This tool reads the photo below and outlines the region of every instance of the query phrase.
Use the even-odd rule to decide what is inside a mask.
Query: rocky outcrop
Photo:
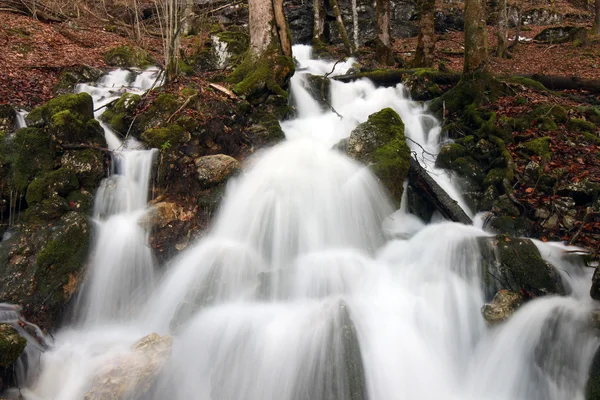
[[[14,376],[14,364],[23,352],[27,344],[27,340],[18,333],[18,331],[8,324],[0,323],[0,392],[13,384]]]
[[[216,155],[206,156],[195,159],[195,164],[197,168],[198,177],[200,184],[203,188],[206,188],[218,185],[226,181],[231,176],[240,170],[240,164],[235,158],[222,154],[218,154]]]
[[[163,336],[153,333],[133,344],[131,353],[123,354],[108,362],[98,374],[92,380],[91,387],[84,397],[85,400],[111,400],[135,398],[142,398],[144,394],[148,392],[166,361],[171,357],[172,338],[168,336]]]
[[[498,290],[503,289],[518,293],[525,293],[529,296],[534,297],[552,294],[565,295],[566,291],[558,271],[550,264],[543,260],[536,246],[529,239],[515,238],[504,235],[492,237],[479,238],[482,255],[485,280],[490,288]]]
[[[346,151],[349,157],[368,165],[390,193],[396,204],[399,205],[402,197],[403,189],[403,183],[408,174],[409,167],[410,153],[404,133],[404,125],[397,113],[389,107],[369,116],[368,120],[357,127],[352,131],[347,145]]]
[[[10,105],[6,104],[2,104],[0,107],[0,137],[7,135],[9,133],[14,131],[16,123],[16,112],[14,108]]]
[[[142,48],[131,46],[120,46],[105,52],[104,57],[107,64],[111,66],[122,67],[132,67],[145,68],[154,64],[154,61],[151,55]]]

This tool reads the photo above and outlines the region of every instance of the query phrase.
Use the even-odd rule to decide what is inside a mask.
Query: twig
[[[183,110],[185,108],[188,106],[192,99],[198,96],[198,93],[193,93],[195,94],[190,95],[182,105],[182,106],[175,111],[166,121],[168,123],[170,123],[173,117]]]
[[[208,13],[213,13],[221,10],[228,7],[238,5],[242,3],[241,1],[237,1],[239,2],[234,2],[223,5],[212,10],[208,11]]]
[[[216,90],[217,90],[223,93],[232,99],[237,99],[237,96],[230,90],[225,87],[222,86],[214,83],[209,83],[209,86]]]
[[[587,207],[586,212],[584,216],[580,226],[578,230],[573,237],[569,240],[568,244],[571,245],[577,240],[583,228],[589,221],[593,213],[593,209],[591,207]]]

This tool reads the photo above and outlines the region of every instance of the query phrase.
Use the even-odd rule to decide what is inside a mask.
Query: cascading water
[[[149,291],[152,263],[148,258],[147,274],[136,269],[144,259],[133,246],[119,243],[133,236],[139,244],[135,214],[143,210],[147,188],[140,179],[150,162],[131,161],[138,173],[128,172],[126,158],[116,163],[120,175],[107,180],[98,192],[95,212],[101,228],[94,252],[90,286],[85,291],[92,294],[82,310],[94,322],[59,333],[54,350],[42,356],[42,375],[25,395],[29,399],[77,400],[84,398],[99,370],[130,353],[130,346],[139,338],[152,332],[173,335],[172,355],[147,392],[141,391],[127,398],[190,400],[411,399],[492,400],[582,400],[586,372],[598,343],[585,328],[593,303],[580,294],[585,290],[585,274],[565,273],[575,296],[551,297],[530,301],[505,323],[489,329],[481,316],[481,307],[488,299],[477,238],[489,235],[479,228],[452,223],[416,224],[406,239],[388,239],[398,222],[388,220],[393,210],[384,192],[369,170],[330,148],[368,115],[384,107],[393,107],[403,117],[408,135],[430,153],[437,153],[440,128],[421,106],[404,97],[402,88],[376,89],[370,82],[332,83],[332,105],[344,118],[316,107],[303,88],[304,76],[297,74],[292,84],[300,118],[283,123],[289,140],[255,156],[244,175],[230,182],[224,203],[208,236],[174,260],[138,314],[139,296],[124,296],[125,287],[138,293],[138,284]],[[569,272],[579,267],[561,258],[561,247],[541,242],[536,244],[545,258]],[[309,48],[295,47],[294,51],[307,71],[331,72],[334,64],[310,59]],[[114,218],[122,219],[113,234],[102,240],[102,232]],[[452,187],[446,175],[436,174],[436,178]]]
[[[97,229],[95,244],[91,255],[90,266],[78,303],[78,312],[82,314],[79,318],[89,324],[114,321],[129,317],[136,312],[136,305],[141,305],[146,299],[154,283],[154,264],[151,251],[148,245],[148,233],[137,223],[146,211],[149,189],[149,183],[157,150],[134,150],[140,146],[133,138],[122,138],[106,124],[102,123],[109,148],[113,151],[112,174],[101,183],[95,198],[94,213]],[[159,81],[159,70],[149,69],[138,74],[128,70],[118,69],[106,75],[96,84],[82,84],[75,88],[77,92],[86,92],[92,95],[96,109],[96,118],[103,112],[102,107],[117,99],[125,92],[143,93]]]

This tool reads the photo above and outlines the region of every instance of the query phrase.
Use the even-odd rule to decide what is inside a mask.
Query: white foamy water
[[[145,399],[254,400],[346,399],[553,400],[582,399],[587,370],[598,343],[586,327],[593,302],[581,294],[590,280],[557,246],[537,242],[543,256],[558,267],[575,295],[571,297],[549,297],[532,300],[506,322],[493,328],[486,327],[480,309],[491,296],[476,238],[489,235],[476,227],[443,222],[426,225],[414,221],[409,229],[400,229],[401,222],[386,218],[394,212],[381,186],[367,168],[329,148],[369,114],[391,104],[403,118],[410,136],[434,151],[438,143],[439,127],[423,108],[402,95],[402,88],[376,89],[366,80],[349,84],[332,84],[332,94],[343,119],[309,109],[302,117],[284,124],[290,140],[257,154],[247,165],[245,173],[230,182],[218,216],[207,236],[170,263],[154,288],[134,266],[143,264],[135,246],[120,246],[119,242],[138,235],[129,223],[116,221],[104,241],[101,226],[94,252],[91,284],[98,284],[98,294],[92,294],[83,309],[85,324],[59,332],[54,349],[41,357],[42,376],[24,392],[27,399],[82,400],[97,372],[126,353],[133,342],[151,332],[173,335],[173,353],[146,393],[135,393]],[[133,200],[139,191],[148,192],[133,176],[145,176],[141,161],[133,175],[117,168],[126,184],[109,179],[99,192],[96,207],[97,218],[107,224],[114,218],[133,221],[146,197]],[[334,64],[312,60],[314,67],[329,72]],[[402,239],[388,239],[390,233],[402,233]],[[308,49],[295,47],[297,54]]]

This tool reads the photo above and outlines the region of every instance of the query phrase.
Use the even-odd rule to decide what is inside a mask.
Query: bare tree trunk
[[[178,0],[155,0],[155,3],[159,19],[163,40],[163,47],[165,62],[165,78],[166,82],[172,81],[179,73],[179,47],[181,30],[180,7]]]
[[[313,38],[312,36],[313,47],[318,50],[323,46],[325,19],[326,13],[325,15],[324,0],[313,0],[314,25],[313,26]]]
[[[191,34],[193,29],[194,9],[194,0],[185,0],[185,6],[183,12],[182,30],[182,35],[186,36]]]
[[[359,48],[359,32],[358,17],[357,0],[352,0],[352,4],[353,26],[353,32],[354,48],[357,49]]]
[[[516,32],[514,40],[508,47],[508,48],[511,52],[516,46],[518,44],[522,26],[523,10],[523,5],[524,1],[522,0],[520,1],[518,12],[518,19],[516,28]]]
[[[478,71],[488,71],[488,51],[487,36],[485,14],[485,4],[484,0],[465,0],[464,24],[465,38],[465,50],[464,67],[463,72],[465,75],[472,74]]]
[[[595,14],[594,33],[596,34],[600,34],[600,0],[595,0]]]
[[[339,33],[348,53],[351,54],[353,50],[351,43],[348,36],[337,0],[331,0],[331,4],[335,17],[336,17]]]
[[[273,5],[274,17],[282,53],[283,55],[291,57],[292,56],[291,41],[290,35],[288,30],[287,23],[285,17],[283,4],[283,0],[273,0]]]
[[[498,41],[497,50],[497,56],[500,58],[505,58],[507,55],[508,33],[508,25],[507,0],[499,0],[498,9],[499,7],[498,20],[498,26],[497,37]]]
[[[413,62],[413,67],[431,67],[434,61],[435,37],[434,20],[435,0],[419,0],[419,13],[420,17],[419,22],[419,29],[417,45],[415,56]]]
[[[271,1],[265,0],[249,0],[249,19],[250,41],[250,51],[256,56],[262,55],[268,48],[275,33],[273,24],[274,18],[273,5]]]
[[[378,32],[376,42],[376,59],[380,64],[387,65],[393,64],[393,58],[391,45],[390,22],[390,0],[376,0],[376,11]]]

